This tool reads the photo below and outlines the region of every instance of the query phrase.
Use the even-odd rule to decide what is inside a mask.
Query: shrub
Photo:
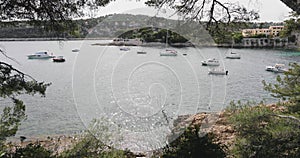
[[[233,114],[229,119],[232,124],[237,132],[237,139],[234,148],[230,153],[236,157],[261,157],[265,158],[284,157],[300,157],[300,152],[299,148],[300,144],[300,132],[299,125],[300,122],[281,114],[280,112],[274,112],[269,108],[265,106],[244,106],[240,107],[239,111]]]
[[[104,143],[103,141],[108,140],[110,140],[112,136],[113,135],[109,134],[108,127],[103,120],[94,120],[91,125],[90,130],[86,132],[79,142],[74,145],[74,147],[64,152],[59,156],[62,158],[79,158],[83,157],[96,158],[128,158],[135,157],[133,153],[127,150],[119,150],[112,147]]]
[[[165,158],[178,158],[176,157],[185,158],[190,158],[209,157],[220,158],[225,157],[225,146],[222,145],[217,143],[214,143],[215,136],[211,133],[208,134],[202,137],[199,136],[199,127],[200,126],[196,125],[195,126],[191,126],[187,128],[183,134],[174,141],[168,146],[163,149],[163,152],[162,157]]]
[[[5,157],[12,157],[21,158],[19,157],[26,158],[51,158],[52,152],[52,151],[46,149],[39,144],[31,144],[31,143],[26,146],[27,147],[21,148],[23,147],[18,147],[16,150],[16,152],[9,154],[5,155]]]

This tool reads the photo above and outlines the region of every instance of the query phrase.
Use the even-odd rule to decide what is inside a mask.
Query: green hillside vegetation
[[[177,33],[164,29],[148,27],[146,28],[144,28],[132,30],[124,33],[119,36],[120,38],[124,38],[124,39],[128,38],[129,39],[136,38],[140,38],[144,40],[146,42],[161,42],[165,43],[166,41],[169,43],[184,43],[188,41],[188,40]],[[167,37],[168,34],[168,40],[166,39]]]

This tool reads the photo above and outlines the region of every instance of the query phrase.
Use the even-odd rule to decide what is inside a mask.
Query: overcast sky
[[[239,0],[237,2],[245,6],[245,7],[253,9],[258,10],[260,17],[259,21],[263,22],[268,21],[273,21],[277,22],[284,21],[288,16],[291,9],[289,8],[279,0]],[[115,2],[111,2],[107,7],[101,8],[97,15],[104,15],[116,13],[129,13],[142,14],[146,14],[152,16],[156,13],[156,12],[144,5],[145,0],[141,0],[137,2],[136,0],[116,0]],[[236,0],[232,0],[229,2],[233,2]],[[227,1],[225,0],[220,0],[223,1]]]

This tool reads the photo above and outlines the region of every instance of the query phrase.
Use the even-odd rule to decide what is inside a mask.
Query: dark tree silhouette
[[[46,88],[51,84],[46,84],[42,82],[38,82],[28,75],[27,75],[8,64],[0,61],[0,98],[8,98],[12,100],[13,105],[9,106],[10,105],[0,105],[4,106],[3,111],[0,116],[0,152],[2,152],[6,149],[4,143],[7,137],[10,137],[15,135],[21,122],[26,118],[25,110],[25,106],[22,101],[18,99],[18,95],[25,94],[33,95],[38,93],[45,97]]]
[[[115,0],[0,0],[0,20],[8,20],[23,19],[39,21],[46,21],[50,22],[51,26],[58,26],[58,24],[66,21],[70,22],[71,19],[77,17],[81,17],[88,14],[86,12],[90,10],[96,10],[104,6]],[[199,21],[202,20],[208,21],[207,26],[213,23],[224,22],[228,23],[232,21],[248,21],[259,17],[257,13],[253,11],[248,11],[246,8],[235,3],[229,3],[221,2],[218,0],[183,0],[179,2],[175,0],[147,0],[145,3],[149,6],[160,8],[165,6],[169,6],[174,9],[179,13],[183,15],[184,17]]]
[[[183,0],[179,3],[175,0],[148,0],[146,3],[147,5],[157,7],[157,8],[161,8],[164,6],[169,6],[185,17],[185,18],[200,21],[202,20],[207,21],[207,26],[209,26],[213,23],[228,23],[234,21],[248,21],[256,19],[260,18],[259,17],[258,13],[254,11],[253,10],[249,11],[244,7],[236,3],[232,3],[222,2],[218,0]]]

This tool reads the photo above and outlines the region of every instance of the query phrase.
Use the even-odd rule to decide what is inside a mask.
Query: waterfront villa
[[[270,26],[269,28],[253,29],[243,29],[242,32],[243,37],[249,37],[257,35],[264,34],[267,38],[268,36],[275,37],[279,36],[279,32],[283,30],[284,28],[284,26]]]

